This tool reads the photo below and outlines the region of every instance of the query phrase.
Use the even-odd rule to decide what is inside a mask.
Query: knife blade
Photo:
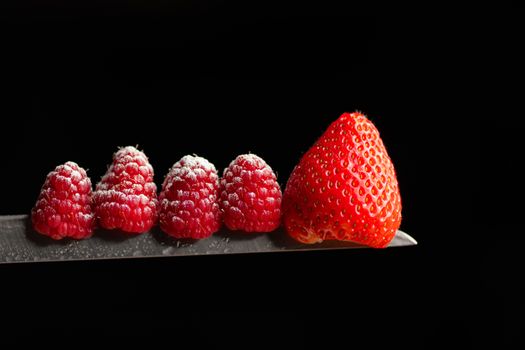
[[[28,215],[9,215],[0,217],[0,264],[7,263],[15,263],[113,259],[159,257],[209,255],[276,252],[366,248],[367,247],[350,242],[328,241],[319,244],[307,245],[296,241],[287,235],[282,228],[271,233],[261,234],[244,234],[223,229],[210,237],[202,240],[175,239],[166,235],[156,228],[148,233],[137,235],[127,235],[118,231],[97,230],[93,237],[84,241],[68,240],[56,241],[36,233],[33,229]],[[388,247],[414,246],[418,243],[409,235],[398,230]]]

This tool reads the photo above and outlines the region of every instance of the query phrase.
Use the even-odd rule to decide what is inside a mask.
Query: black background
[[[365,8],[310,5],[202,3],[184,1],[155,3],[67,5],[59,2],[6,8],[0,13],[3,37],[2,52],[1,150],[2,156],[0,214],[28,213],[49,170],[70,159],[87,169],[96,184],[118,146],[139,145],[151,159],[158,185],[170,166],[184,155],[195,153],[212,161],[220,171],[239,154],[250,152],[260,155],[277,171],[282,187],[297,161],[324,129],[344,111],[360,110],[369,116],[379,129],[398,173],[403,203],[403,229],[418,240],[418,247],[374,251],[320,252],[126,261],[0,266],[1,303],[6,326],[1,329],[0,342],[78,342],[82,344],[218,344],[322,346],[341,342],[424,346],[471,345],[516,340],[521,327],[509,321],[508,309],[481,307],[498,284],[498,275],[484,251],[470,238],[484,231],[477,218],[481,193],[478,173],[480,130],[481,121],[454,108],[465,63],[460,54],[469,41],[451,29],[455,19],[381,13]],[[503,339],[482,316],[489,314],[503,329]],[[451,246],[444,238],[445,234],[458,242]],[[508,300],[519,300],[517,289],[514,294]],[[478,264],[479,251],[486,260]]]

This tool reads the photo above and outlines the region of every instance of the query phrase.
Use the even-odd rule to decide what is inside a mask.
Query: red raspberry
[[[168,234],[177,238],[187,238],[200,239],[208,237],[218,230],[221,224],[218,200],[219,184],[217,172],[213,164],[204,158],[187,155],[174,164],[165,178],[159,198],[160,204],[160,212],[159,219],[161,229]]]
[[[74,162],[67,162],[64,164],[56,167],[55,170],[48,174],[37,201],[31,213],[31,217],[34,229],[38,232],[51,238],[57,240],[67,237],[78,239],[83,239],[91,236],[94,228],[95,219],[91,204],[91,199],[92,193],[91,182],[84,169],[80,167]]]
[[[93,197],[94,201],[96,214],[102,227],[108,229],[118,229],[131,233],[142,233],[148,231],[157,221],[157,203],[156,186],[153,178],[154,174],[153,169],[144,153],[133,147],[129,146],[120,149],[113,155],[113,162],[97,186]]]
[[[243,230],[247,232],[269,232],[274,230],[280,225],[282,194],[274,172],[264,160],[253,154],[245,154],[237,157],[224,171],[221,181],[221,196],[220,203],[225,225],[232,230]]]

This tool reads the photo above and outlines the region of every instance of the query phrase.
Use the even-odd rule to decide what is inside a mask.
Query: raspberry
[[[177,238],[187,238],[200,239],[208,237],[218,230],[221,226],[219,203],[218,205],[219,184],[217,172],[213,164],[201,157],[186,155],[172,166],[164,180],[159,198],[160,204],[160,212],[159,219],[161,229],[168,234]]]
[[[243,230],[247,232],[269,232],[274,230],[280,225],[282,194],[274,172],[264,160],[253,154],[245,154],[237,157],[224,171],[221,181],[221,194],[220,203],[225,225],[232,230]]]
[[[97,186],[93,197],[94,201],[96,214],[102,227],[108,229],[118,229],[131,233],[142,233],[148,231],[157,221],[157,203],[156,186],[153,178],[154,174],[153,169],[144,153],[133,147],[129,146],[120,149],[113,155],[113,162]]]
[[[84,169],[80,167],[74,162],[66,162],[65,164],[57,166],[54,171],[48,174],[37,201],[31,213],[31,217],[34,229],[38,232],[51,238],[57,240],[67,237],[78,239],[89,238],[92,234],[94,227],[95,219],[91,204],[91,199],[92,193],[91,182]]]

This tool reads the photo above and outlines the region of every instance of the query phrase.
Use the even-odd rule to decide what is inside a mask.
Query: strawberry
[[[350,241],[376,248],[386,247],[393,238],[401,223],[401,200],[395,170],[377,129],[362,113],[343,113],[325,132],[303,157],[293,171],[287,183],[283,197],[283,216],[284,224],[290,236],[303,243],[316,243],[325,240],[335,240]]]

